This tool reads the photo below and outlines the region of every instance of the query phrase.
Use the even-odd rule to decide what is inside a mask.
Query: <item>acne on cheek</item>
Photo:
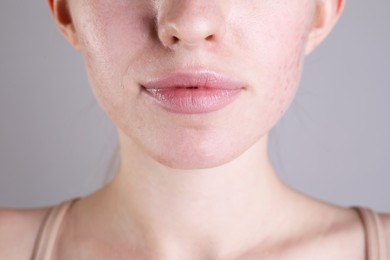
[[[276,22],[276,27],[279,27],[277,38],[278,47],[282,53],[281,57],[275,66],[275,78],[273,88],[269,90],[271,91],[270,101],[272,105],[274,114],[272,120],[277,121],[286,111],[293,100],[300,82],[302,72],[306,43],[312,20],[311,17],[315,6],[315,2],[310,0],[311,1],[304,1],[302,6],[296,6],[297,10],[291,12],[292,16],[286,14],[283,21]]]
[[[279,65],[276,74],[277,75],[275,83],[275,87],[272,92],[271,99],[271,103],[273,103],[275,107],[274,110],[280,117],[284,114],[291,103],[294,97],[300,81],[302,70],[303,64],[305,43],[307,36],[307,27],[305,22],[301,22],[296,28],[295,32],[291,36],[286,38],[287,39],[285,48],[290,50],[286,54],[284,61]],[[294,43],[293,47],[290,43]]]

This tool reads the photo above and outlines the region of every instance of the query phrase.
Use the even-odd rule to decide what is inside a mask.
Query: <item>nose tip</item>
[[[196,1],[183,1],[182,4],[178,4],[173,8],[166,7],[166,10],[162,10],[162,13],[157,21],[158,36],[162,44],[166,47],[171,48],[178,45],[194,46],[199,45],[205,42],[214,42],[218,40],[224,32],[224,25],[222,15],[218,6],[203,5],[199,4],[203,0],[198,0]]]
[[[217,38],[216,31],[210,25],[203,23],[199,23],[188,25],[179,26],[173,23],[166,23],[159,31],[159,37],[164,46],[169,47],[180,43],[191,46],[200,44],[204,41],[212,41]]]

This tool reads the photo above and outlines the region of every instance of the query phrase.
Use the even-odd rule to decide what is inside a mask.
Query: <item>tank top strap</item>
[[[366,208],[358,207],[353,207],[354,210],[356,210],[362,221],[364,228],[365,232],[366,250],[366,260],[390,260],[387,258],[386,245],[386,237],[385,237],[383,225],[380,218],[378,214],[370,209]]]
[[[69,201],[65,201],[49,210],[41,225],[40,230],[36,239],[34,248],[31,260],[49,260],[51,259],[57,236],[62,223],[65,216],[70,207],[77,199]]]

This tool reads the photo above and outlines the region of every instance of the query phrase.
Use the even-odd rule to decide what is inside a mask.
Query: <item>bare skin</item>
[[[99,103],[118,128],[121,163],[120,169],[112,182],[98,191],[78,201],[69,211],[62,225],[55,248],[54,259],[98,259],[193,260],[304,259],[365,259],[364,234],[360,220],[354,211],[316,200],[293,190],[279,180],[268,158],[267,147],[268,133],[291,103],[298,85],[305,55],[309,54],[329,33],[340,15],[344,1],[340,0],[243,1],[223,0],[180,1],[176,0],[116,0],[109,2],[101,0],[48,0],[58,27],[66,38],[84,57],[92,88]],[[143,82],[169,72],[181,70],[211,70],[225,73],[244,82],[245,87],[237,100],[231,105],[212,113],[184,115],[168,112],[147,100],[140,87]],[[48,209],[26,211],[0,211],[0,259],[29,259],[38,227]],[[387,231],[390,239],[390,216],[381,215]],[[20,246],[18,237],[24,238]]]
[[[211,181],[211,174],[193,173],[196,179],[193,186],[174,185],[167,190],[163,186],[136,184],[142,191],[142,199],[134,203],[128,194],[119,194],[119,186],[132,184],[119,173],[113,183],[98,192],[80,200],[71,209],[65,219],[56,246],[54,259],[202,259],[244,260],[251,259],[365,259],[364,244],[364,234],[361,223],[355,212],[317,201],[293,191],[278,181],[270,168],[268,173],[252,179],[231,185]],[[40,223],[49,209],[17,211],[4,210],[0,212],[1,223],[0,227],[1,251],[7,259],[28,259],[33,247]],[[382,215],[388,233],[390,230],[390,216]],[[150,226],[152,217],[157,226]],[[273,193],[271,197],[267,198],[266,191]],[[143,215],[140,219],[128,217]],[[266,187],[271,187],[279,192],[271,191]],[[180,240],[174,240],[175,235],[180,236]],[[222,214],[221,209],[231,214]],[[114,203],[110,196],[115,197]],[[128,201],[119,204],[118,201]],[[208,187],[200,185],[206,183]],[[251,187],[257,187],[254,191]],[[229,177],[226,181],[230,183]]]

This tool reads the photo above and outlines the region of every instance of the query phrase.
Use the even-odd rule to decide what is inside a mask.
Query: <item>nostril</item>
[[[172,43],[175,44],[180,41],[178,37],[176,36],[172,36]]]
[[[210,36],[206,37],[206,40],[211,41],[214,39],[214,35],[208,35]]]
[[[202,1],[180,1],[184,3],[177,4],[176,1],[160,1],[163,2],[167,2],[167,5],[161,5],[163,6],[156,15],[155,21],[156,31],[160,41],[165,47],[171,48],[175,48],[180,45],[193,48],[207,42],[207,46],[211,43],[217,43],[223,33],[225,33],[225,21],[218,4],[214,3],[218,1],[209,1],[210,5]]]

